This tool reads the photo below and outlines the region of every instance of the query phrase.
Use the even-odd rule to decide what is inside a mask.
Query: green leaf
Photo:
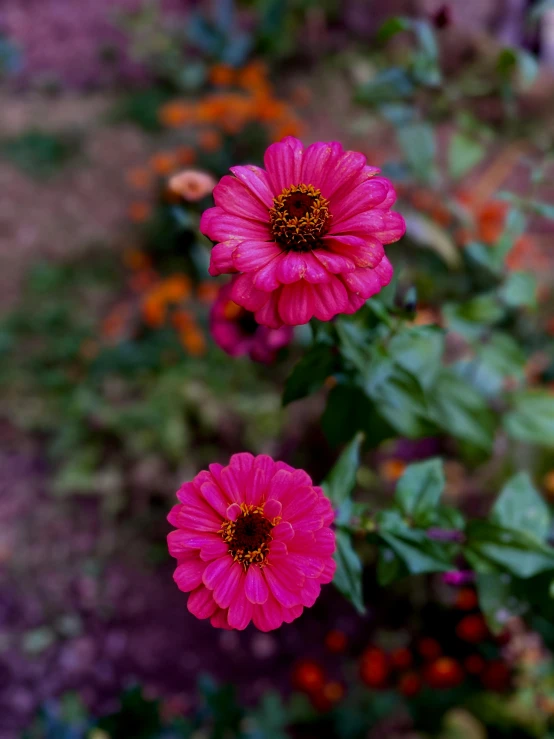
[[[416,525],[421,526],[430,525],[442,494],[445,483],[442,460],[437,458],[409,465],[398,482],[395,497],[403,513],[412,519]]]
[[[462,177],[481,162],[486,152],[485,147],[477,140],[463,133],[456,133],[451,137],[448,152],[448,169],[450,177],[454,179],[458,179]]]
[[[504,416],[504,426],[508,434],[513,438],[524,442],[547,447],[554,447],[554,395],[544,390],[531,390],[519,391],[512,396],[513,409]]]
[[[407,528],[402,532],[391,533],[384,531],[379,533],[380,537],[403,562],[407,570],[412,574],[419,574],[448,571],[452,565],[445,546],[429,540],[424,532],[420,530],[411,530]]]
[[[434,383],[444,352],[444,333],[440,328],[429,326],[423,326],[404,329],[390,340],[388,347],[392,359],[401,367],[412,375],[424,389],[429,389]]]
[[[421,122],[415,122],[403,126],[397,130],[397,135],[399,143],[408,164],[416,176],[423,181],[428,182],[433,179],[434,173],[436,154],[436,141],[434,129],[430,124]]]
[[[471,385],[448,369],[444,369],[439,375],[433,389],[428,398],[430,416],[445,432],[456,438],[470,443],[483,450],[490,450],[492,444],[495,427],[495,420],[482,395],[475,390]]]
[[[408,237],[417,244],[430,249],[436,253],[448,266],[454,269],[458,268],[461,264],[460,250],[446,229],[442,228],[424,215],[415,211],[408,211],[404,213]]]
[[[485,326],[491,326],[500,321],[504,315],[504,309],[495,293],[486,293],[478,296],[464,303],[458,304],[446,304],[444,308],[444,315],[451,330],[471,340],[479,337],[483,333]]]
[[[376,37],[377,43],[384,44],[394,36],[400,32],[408,30],[411,24],[409,19],[401,17],[394,16],[387,19],[378,30]]]
[[[548,506],[533,485],[528,472],[521,472],[509,480],[502,490],[492,509],[491,520],[504,527],[531,532],[543,542],[546,538],[550,525],[550,516]]]
[[[379,72],[369,81],[358,87],[356,94],[356,101],[368,105],[376,105],[388,102],[393,102],[406,99],[411,97],[415,90],[414,84],[406,70],[398,67],[391,67]]]
[[[525,272],[511,272],[506,281],[499,291],[499,295],[505,304],[511,307],[536,307],[537,281],[533,275]]]
[[[554,0],[543,0],[530,10],[530,18],[532,21],[536,21],[540,19],[544,13],[551,9],[554,9]]]
[[[329,346],[322,344],[314,344],[306,353],[295,366],[285,384],[283,399],[283,406],[302,398],[318,390],[333,372],[335,365],[335,359]]]
[[[358,430],[364,433],[368,445],[373,448],[386,439],[393,437],[395,433],[394,429],[379,415],[372,400],[366,396],[358,386],[340,384],[331,390],[327,399],[327,404],[321,422],[322,428],[330,444],[335,447],[350,441],[352,434]]]
[[[335,558],[337,565],[333,583],[342,594],[353,604],[357,611],[361,614],[365,614],[365,608],[363,603],[362,586],[362,564],[357,554],[352,546],[350,535],[344,530],[338,529],[336,532],[336,547]]]
[[[504,631],[507,619],[517,615],[522,615],[525,609],[513,596],[511,590],[511,578],[505,575],[491,574],[478,574],[476,580],[480,608],[492,632],[498,634]]]
[[[507,378],[522,383],[525,377],[524,370],[527,359],[522,347],[508,334],[498,331],[491,334],[484,343],[479,344],[476,350],[477,354],[476,359],[468,362],[469,372],[472,378],[472,384],[488,396],[494,396],[502,392]]]
[[[429,420],[429,414],[426,399],[420,385],[412,376],[399,367],[393,367],[392,371],[380,382],[373,384],[366,380],[366,390],[374,402],[378,412],[397,432],[410,438],[417,438],[434,433],[436,429],[433,423]]]
[[[466,528],[467,543],[465,549],[465,555],[468,560],[478,572],[507,571],[518,577],[529,578],[541,572],[554,570],[554,549],[545,545],[536,537],[526,531],[510,529],[499,525],[491,521],[479,520],[469,521]]]
[[[327,496],[331,501],[335,507],[339,508],[347,501],[349,501],[356,482],[356,476],[360,462],[360,450],[363,439],[363,433],[357,433],[349,444],[344,449],[334,466],[321,485]]]
[[[532,212],[538,215],[548,219],[554,219],[554,204],[546,203],[534,200],[532,200],[527,202],[527,208]]]

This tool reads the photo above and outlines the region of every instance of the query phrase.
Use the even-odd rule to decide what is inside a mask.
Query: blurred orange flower
[[[213,190],[216,184],[216,180],[208,173],[197,170],[189,169],[191,170],[184,170],[172,176],[168,182],[168,186],[171,191],[187,201],[194,202],[198,201],[210,194]]]
[[[123,259],[124,265],[133,270],[143,270],[151,267],[151,259],[146,253],[138,249],[132,248],[124,250]]]
[[[200,132],[198,138],[198,142],[201,149],[206,152],[214,152],[221,148],[222,142],[222,136],[214,129],[207,129]]]
[[[202,356],[206,351],[206,342],[204,337],[200,330],[196,327],[192,326],[180,333],[181,342],[188,353],[193,356]]]
[[[181,146],[176,150],[175,154],[178,164],[185,166],[188,166],[194,163],[196,156],[195,152],[193,148],[189,146]]]
[[[211,304],[217,296],[220,288],[219,284],[213,281],[204,281],[198,285],[197,290],[197,296],[200,302],[207,304]]]
[[[386,482],[396,482],[402,475],[406,467],[406,463],[400,459],[391,458],[384,461],[379,467],[379,474]]]
[[[259,61],[254,61],[239,71],[237,82],[239,86],[248,91],[259,94],[262,92],[266,94],[270,92],[270,85],[267,76],[267,69],[263,62]]]
[[[193,107],[189,104],[176,100],[165,104],[160,109],[158,113],[158,118],[162,124],[169,128],[179,128],[188,123],[194,120],[195,115]]]
[[[232,85],[235,79],[236,70],[229,65],[223,64],[215,64],[209,71],[209,81],[214,85],[223,87]]]
[[[176,168],[176,158],[174,154],[170,152],[161,152],[154,155],[150,160],[150,167],[157,175],[168,175]]]
[[[138,224],[143,223],[148,220],[151,214],[152,210],[151,205],[147,202],[140,201],[136,201],[131,204],[128,211],[129,219],[134,223]]]
[[[137,167],[130,170],[126,173],[126,182],[133,188],[139,190],[144,190],[148,189],[151,183],[151,175],[147,168],[141,167]]]

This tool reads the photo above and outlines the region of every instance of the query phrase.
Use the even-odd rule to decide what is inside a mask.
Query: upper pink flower
[[[233,357],[247,355],[253,360],[268,364],[274,361],[278,350],[288,344],[292,340],[293,330],[289,325],[274,329],[259,325],[256,321],[252,312],[246,310],[231,300],[232,282],[221,287],[210,313],[210,329],[215,342],[226,352]]]
[[[168,517],[169,522],[178,529],[168,535],[169,552],[179,562],[173,576],[180,589],[189,593],[188,610],[199,618],[209,618],[215,627],[243,629],[252,621],[261,631],[269,631],[295,619],[318,598],[321,585],[332,580],[336,568],[332,556],[335,549],[335,537],[330,527],[334,514],[329,501],[304,471],[294,469],[265,455],[255,457],[247,453],[232,455],[228,466],[211,464],[208,471],[201,471],[192,482],[184,483],[177,493],[180,503],[174,506]]]
[[[210,274],[241,273],[233,285],[232,300],[253,313],[258,323],[274,328],[307,323],[312,317],[327,321],[339,313],[353,313],[390,281],[393,270],[382,245],[396,241],[406,232],[402,215],[389,211],[397,195],[388,179],[376,176],[379,170],[366,164],[366,157],[360,153],[344,150],[338,142],[312,144],[305,149],[297,138],[287,137],[267,148],[264,159],[265,170],[255,166],[237,166],[230,169],[235,176],[225,175],[213,191],[216,206],[203,213],[200,230],[216,243],[211,253]]]

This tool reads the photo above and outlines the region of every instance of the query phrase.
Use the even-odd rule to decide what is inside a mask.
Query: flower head
[[[211,252],[210,274],[240,273],[233,285],[232,298],[235,303],[255,313],[256,322],[273,328],[307,323],[312,317],[327,321],[339,313],[353,313],[390,281],[393,269],[385,255],[383,245],[397,241],[406,230],[402,215],[389,211],[397,196],[389,180],[377,176],[379,169],[367,165],[363,154],[344,150],[338,142],[312,144],[305,149],[298,139],[289,136],[268,148],[264,157],[265,169],[254,166],[239,166],[231,168],[233,175],[225,175],[214,189],[215,207],[204,212],[200,229],[216,244]]]
[[[211,193],[216,183],[213,177],[208,173],[192,169],[188,169],[180,172],[172,176],[169,180],[168,184],[169,190],[189,202],[197,202]]]
[[[247,355],[255,361],[267,363],[274,361],[277,350],[285,346],[291,341],[293,329],[287,325],[277,329],[273,329],[257,324],[253,313],[241,307],[231,299],[232,282],[221,287],[210,313],[210,326],[212,335],[216,343],[231,356],[238,356]]]
[[[168,535],[169,552],[178,562],[174,578],[181,591],[190,592],[187,609],[200,619],[209,618],[215,627],[243,630],[251,621],[262,631],[269,631],[295,619],[318,598],[321,584],[332,581],[335,568],[334,560],[335,538],[330,526],[334,516],[329,500],[304,471],[294,469],[265,455],[253,456],[247,452],[231,456],[229,465],[211,464],[208,471],[202,471],[190,482],[184,483],[176,495],[180,501],[169,514],[168,520],[177,529]]]

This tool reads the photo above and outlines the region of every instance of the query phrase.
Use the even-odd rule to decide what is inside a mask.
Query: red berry
[[[413,662],[412,654],[410,650],[404,647],[405,648],[398,648],[392,651],[390,655],[390,662],[393,668],[400,670],[404,670],[410,668]]]
[[[375,647],[370,647],[362,655],[360,666],[360,675],[363,682],[369,687],[376,689],[384,688],[386,684],[389,672],[388,658],[384,651]]]
[[[313,692],[322,689],[325,682],[325,675],[322,667],[316,662],[312,660],[301,660],[294,667],[292,675],[292,683],[297,689],[306,692]]]
[[[326,634],[325,641],[325,645],[327,649],[331,652],[336,653],[341,653],[345,651],[347,644],[347,637],[343,632],[339,630],[333,629]]]
[[[473,589],[469,588],[462,588],[457,594],[455,602],[455,607],[461,610],[465,610],[469,611],[475,609],[478,604],[478,599],[476,593]]]
[[[463,680],[463,672],[461,667],[457,661],[449,657],[441,657],[428,665],[425,672],[425,678],[430,686],[437,689],[448,689],[458,686]]]
[[[476,675],[480,674],[483,670],[485,666],[485,661],[483,657],[477,654],[472,654],[467,657],[464,661],[464,668],[469,674]]]
[[[489,634],[489,630],[483,617],[481,614],[471,614],[461,619],[456,628],[456,634],[460,639],[469,643],[477,644],[485,640]]]
[[[485,666],[485,668],[481,676],[481,681],[484,687],[488,690],[499,692],[504,692],[509,688],[511,680],[510,670],[506,664],[500,660],[493,660]]]
[[[442,654],[442,650],[438,641],[430,637],[424,637],[419,640],[417,647],[419,654],[426,660],[435,660]]]
[[[398,689],[401,694],[408,698],[414,697],[416,695],[420,692],[422,685],[421,679],[417,673],[412,671],[403,674],[400,678],[398,684]]]

